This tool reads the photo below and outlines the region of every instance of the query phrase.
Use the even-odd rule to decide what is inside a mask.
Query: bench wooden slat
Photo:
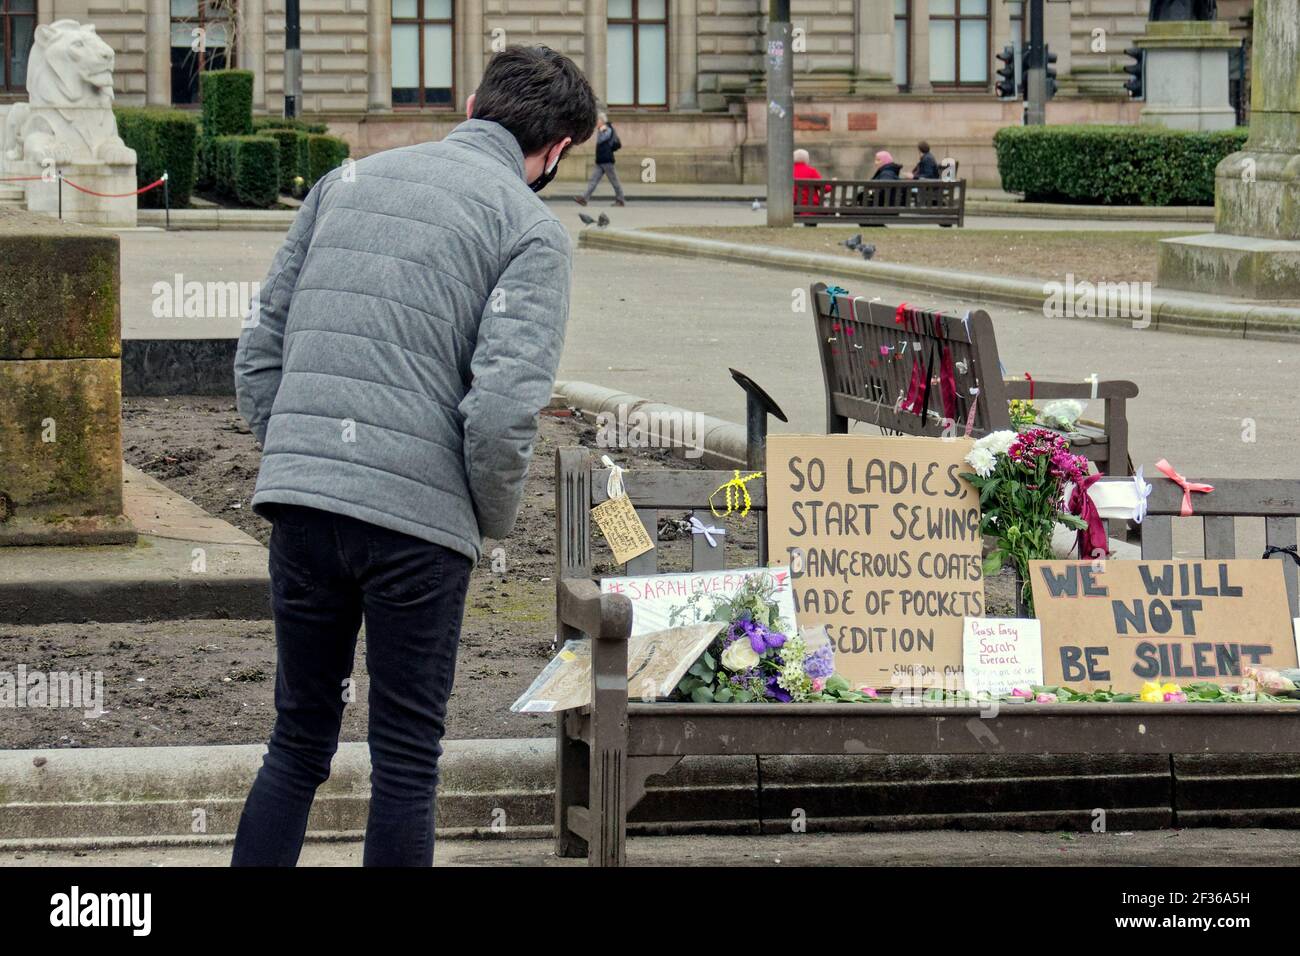
[[[726,566],[726,535],[715,535],[716,546],[710,546],[705,534],[693,534],[692,539],[692,565],[694,571],[715,571],[724,570]],[[710,526],[711,513],[706,510],[697,515],[706,526],[722,527],[720,524]]]
[[[651,575],[656,573],[657,568],[658,546],[634,558],[626,563],[624,572],[629,575]],[[657,542],[658,538],[657,532],[658,512],[656,508],[636,507],[636,512],[652,541]]]
[[[709,496],[721,486],[733,478],[733,471],[715,470],[674,470],[670,471],[628,471],[624,477],[625,488],[634,507],[673,510],[709,510]],[[593,469],[591,483],[592,506],[608,499],[606,484],[608,476],[608,469]],[[763,512],[766,508],[765,486],[760,478],[748,483],[752,508]],[[742,477],[751,472],[741,469]]]
[[[1235,518],[1226,516],[1208,516],[1203,519],[1204,553],[1206,558],[1221,559],[1231,559],[1236,557],[1235,530]]]
[[[1173,558],[1172,529],[1171,519],[1168,515],[1148,514],[1142,523],[1141,550],[1143,559],[1158,560]]]
[[[1297,519],[1290,517],[1266,517],[1265,522],[1265,537],[1266,545],[1281,548],[1297,546]],[[1285,555],[1279,556],[1274,555],[1269,559],[1282,561],[1292,618],[1300,617],[1300,568],[1294,560]]]

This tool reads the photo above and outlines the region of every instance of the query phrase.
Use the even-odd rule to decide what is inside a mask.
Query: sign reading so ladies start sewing
[[[910,437],[875,438],[849,435],[792,436],[769,437],[767,455],[769,541],[774,559],[790,564],[800,626],[827,624],[836,648],[836,670],[852,682],[876,687],[961,686],[964,618],[984,616],[979,495],[960,475],[971,470],[964,460],[972,446],[971,440]]]

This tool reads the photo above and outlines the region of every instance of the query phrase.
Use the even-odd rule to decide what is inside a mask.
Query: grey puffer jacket
[[[260,514],[269,503],[288,503],[339,513],[439,544],[478,560],[482,537],[506,537],[516,519],[540,410],[549,400],[562,347],[569,306],[571,247],[566,231],[524,181],[523,155],[513,135],[497,123],[469,119],[443,140],[376,154],[328,173],[308,195],[261,289],[260,308],[246,320],[234,360],[238,407],[264,449],[253,505]]]

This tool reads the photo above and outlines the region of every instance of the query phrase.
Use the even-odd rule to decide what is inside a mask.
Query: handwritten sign
[[[1238,683],[1245,666],[1294,667],[1298,663],[1281,563],[1258,560],[1195,560],[1191,561],[1034,561],[1030,568],[1035,609],[1043,628],[1045,683],[1087,690],[1138,691],[1146,681]]]
[[[733,597],[749,577],[766,574],[771,578],[774,588],[772,597],[791,634],[796,624],[796,611],[789,567],[772,567],[640,576],[606,577],[600,581],[602,593],[623,594],[631,600],[633,607],[632,636],[703,622],[709,616],[717,599]]]
[[[1026,689],[1043,683],[1042,643],[1040,621],[1030,619],[965,618],[963,637],[963,661],[965,689],[974,692],[986,692],[996,696],[1008,694],[1016,688]]]
[[[769,538],[772,556],[791,565],[800,625],[827,624],[836,648],[837,669],[853,683],[878,687],[961,686],[963,618],[984,616],[979,495],[959,474],[970,470],[964,459],[972,444],[966,439],[840,435],[798,436],[780,435],[769,438],[767,453]]]
[[[592,516],[609,544],[617,563],[624,564],[634,558],[656,547],[626,494],[607,500],[592,508]]]

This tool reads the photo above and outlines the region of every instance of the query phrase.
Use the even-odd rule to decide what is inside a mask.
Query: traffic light
[[[1129,74],[1129,79],[1124,83],[1124,87],[1129,93],[1132,98],[1141,99],[1144,95],[1144,51],[1137,47],[1129,47],[1124,51],[1127,56],[1133,59],[1134,63],[1126,64],[1123,68],[1124,72]]]
[[[1018,95],[1015,61],[1015,51],[1013,46],[1008,44],[996,55],[996,59],[1003,64],[996,72],[998,78],[995,84],[996,93],[1000,99],[1016,99]]]
[[[1057,72],[1054,66],[1057,60],[1057,54],[1050,50],[1050,45],[1045,45],[1045,99],[1048,100],[1052,99],[1057,91],[1058,87],[1056,80]]]

